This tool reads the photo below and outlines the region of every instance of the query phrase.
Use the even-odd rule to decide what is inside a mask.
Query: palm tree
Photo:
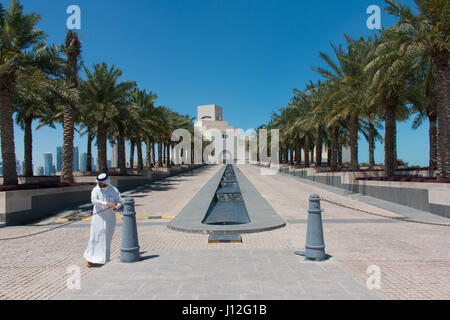
[[[154,102],[156,101],[158,95],[151,93],[153,92],[148,93],[144,90],[135,89],[132,94],[131,100],[138,108],[138,121],[131,127],[130,140],[134,151],[134,145],[136,145],[138,153],[138,171],[142,171],[144,166],[143,162],[142,147],[142,139],[145,138],[146,142],[146,157],[147,161],[146,165],[147,169],[151,170],[153,156],[151,154],[151,147],[155,140],[154,138],[155,134],[153,129],[155,124]],[[134,152],[130,152],[134,155]]]
[[[116,83],[123,73],[113,65],[109,69],[106,63],[94,64],[92,73],[84,66],[84,70],[87,76],[87,79],[80,88],[80,94],[82,102],[91,107],[93,111],[94,118],[97,123],[97,144],[98,150],[99,172],[108,172],[107,161],[107,129],[106,125],[119,114],[119,108],[125,104],[131,90],[135,87],[135,83],[127,81],[120,83]]]
[[[434,169],[437,165],[438,154],[437,149],[437,101],[435,72],[435,68],[429,57],[422,64],[422,69],[417,72],[414,95],[410,95],[410,100],[413,105],[412,110],[413,113],[417,113],[411,128],[416,129],[422,125],[424,119],[428,119],[429,127],[429,167]]]
[[[408,80],[412,79],[414,74],[413,70],[418,68],[419,62],[408,56],[403,55],[399,48],[403,40],[399,34],[390,29],[381,32],[381,37],[375,39],[374,45],[369,56],[369,62],[365,69],[369,73],[371,82],[368,88],[368,94],[375,100],[379,101],[384,109],[385,131],[385,176],[392,176],[396,167],[396,118],[399,112],[399,107],[405,107],[408,101],[407,97],[414,91],[413,87],[409,86]]]
[[[303,147],[305,155],[304,159],[305,161],[305,166],[308,167],[310,163],[310,158],[309,153],[311,149],[311,137],[316,125],[307,120],[312,114],[311,105],[312,107],[311,97],[308,93],[295,89],[294,90],[295,95],[292,99],[288,107],[291,112],[284,115],[288,118],[286,121],[287,123],[285,131],[293,140],[292,143],[293,147],[296,151],[296,164],[301,164],[301,151]],[[291,159],[292,164],[294,159]]]
[[[173,120],[172,125],[172,132],[177,129],[183,129],[187,130],[190,134],[191,138],[191,142],[193,141],[194,131],[194,119],[196,118],[191,117],[188,115],[182,115],[178,113],[174,112],[173,112],[172,116]],[[180,157],[180,159],[189,159],[187,158],[192,156],[191,155],[183,154],[188,151],[186,150],[182,150],[183,153],[179,154],[175,155],[174,154],[171,156],[176,157]],[[172,151],[178,142],[172,142],[170,139],[168,142],[169,147]]]
[[[322,160],[323,144],[327,134],[327,128],[328,124],[326,115],[328,108],[323,107],[326,103],[325,98],[330,87],[330,81],[323,82],[319,80],[316,84],[311,83],[306,87],[305,91],[293,90],[296,95],[293,99],[293,104],[299,112],[295,125],[300,128],[309,132],[308,136],[305,136],[306,140],[306,144],[310,144],[308,140],[314,140],[315,152],[315,167],[322,167]]]
[[[18,0],[11,0],[10,4],[6,12],[0,3],[0,130],[1,146],[3,166],[4,185],[18,184],[16,169],[16,163],[13,119],[12,114],[11,97],[16,81],[19,72],[27,71],[27,68],[38,65],[44,52],[44,48],[40,43],[45,37],[45,33],[37,29],[36,25],[42,18],[36,13],[23,14],[23,7]],[[32,56],[26,51],[33,46],[37,46],[38,51],[35,51],[36,55]]]
[[[63,109],[63,147],[61,181],[64,182],[73,182],[73,152],[74,148],[73,144],[74,136],[74,111],[69,104],[64,104]],[[66,84],[69,90],[77,91],[78,87],[78,79],[79,61],[81,53],[81,42],[78,37],[78,34],[70,30],[66,34],[64,50],[63,51],[66,57],[64,72]]]
[[[89,104],[84,104],[84,101],[80,101],[78,105],[78,114],[79,120],[78,122],[80,126],[81,133],[80,135],[82,136],[87,134],[87,150],[86,165],[85,172],[92,172],[92,144],[96,135],[96,122],[94,117],[94,113],[92,109]],[[80,87],[84,87],[84,82],[82,79],[80,82]]]
[[[46,96],[49,83],[49,80],[40,69],[35,69],[35,71],[29,75],[19,74],[16,80],[16,84],[11,99],[12,107],[16,114],[16,121],[25,132],[24,137],[24,174],[27,178],[33,176],[32,155],[32,124],[33,120],[41,118],[50,112],[50,106],[47,102]]]
[[[123,100],[115,105],[117,110],[116,114],[111,120],[111,124],[108,128],[112,136],[117,137],[118,155],[118,159],[119,171],[121,175],[126,175],[126,160],[125,143],[126,137],[130,136],[133,130],[127,128],[132,128],[139,120],[138,107],[132,103],[129,97],[131,97],[131,86],[130,89],[126,94]]]
[[[345,35],[347,42],[347,50],[345,51],[341,46],[337,47],[332,45],[338,64],[337,64],[326,54],[321,52],[320,57],[327,63],[331,70],[327,70],[320,68],[312,68],[327,79],[330,83],[325,93],[329,95],[328,99],[324,93],[324,101],[322,105],[328,108],[328,117],[335,120],[340,119],[344,121],[348,121],[349,129],[351,160],[350,168],[355,170],[359,168],[358,157],[358,134],[360,130],[360,118],[364,116],[365,107],[367,104],[365,92],[365,87],[367,83],[367,76],[364,70],[366,63],[367,55],[371,46],[370,42],[367,42],[362,38],[356,41]]]
[[[438,122],[438,150],[439,154],[438,165],[439,174],[441,178],[446,178],[450,177],[450,130],[449,125],[450,117],[449,82],[449,68],[450,48],[449,44],[450,34],[450,4],[448,0],[415,0],[416,5],[419,12],[416,16],[411,9],[392,0],[385,0],[389,5],[386,9],[387,12],[400,18],[400,22],[392,29],[401,34],[406,36],[402,38],[403,52],[413,53],[411,54],[430,57],[435,67],[436,77],[436,98]]]
[[[369,168],[372,169],[375,165],[375,144],[377,140],[381,142],[384,141],[378,130],[382,128],[380,121],[375,113],[370,116],[368,116],[366,120],[363,121],[361,126],[362,130],[362,133],[366,139],[368,143],[369,147]]]

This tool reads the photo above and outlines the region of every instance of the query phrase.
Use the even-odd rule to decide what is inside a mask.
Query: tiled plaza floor
[[[167,220],[138,220],[139,239],[143,260],[133,264],[122,264],[119,260],[120,253],[121,223],[118,222],[112,245],[111,262],[99,269],[88,269],[82,256],[89,237],[89,222],[80,222],[34,237],[0,242],[0,299],[275,299],[450,299],[450,228],[402,222],[373,216],[322,202],[326,251],[332,258],[322,263],[306,262],[292,252],[304,249],[306,235],[308,199],[310,194],[316,193],[330,200],[384,215],[397,216],[395,213],[335,194],[284,176],[260,176],[258,168],[243,165],[239,167],[280,216],[288,222],[287,227],[269,232],[242,235],[243,244],[208,244],[208,235],[180,233],[166,228]],[[176,177],[157,183],[135,196],[137,216],[175,216],[214,174],[220,168],[208,167],[195,174]],[[22,235],[49,228],[24,226],[0,229],[0,238]],[[367,268],[374,265],[381,270],[381,290],[368,290],[366,284],[368,277]],[[81,290],[67,290],[67,281],[71,275],[67,268],[74,265],[79,266],[81,273]]]

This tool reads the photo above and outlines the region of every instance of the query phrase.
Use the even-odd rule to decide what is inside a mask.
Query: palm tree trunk
[[[436,77],[437,99],[438,132],[437,135],[438,159],[438,178],[441,179],[450,178],[450,130],[449,126],[450,116],[449,81],[449,70],[448,61],[449,57],[447,52],[443,51],[432,56],[432,59],[436,67]]]
[[[340,144],[338,146],[338,165],[341,169],[343,166],[343,146],[344,145]]]
[[[396,103],[385,104],[385,165],[384,172],[386,176],[393,176],[396,165],[396,153],[395,149],[396,143],[395,144],[396,136],[396,122],[395,115]]]
[[[394,138],[395,136],[394,143],[394,159],[395,159],[394,163],[395,165],[394,170],[397,170],[398,168],[398,162],[397,145],[397,138],[396,140],[397,134],[397,130],[396,123],[395,121],[394,134]]]
[[[308,134],[306,135],[305,136],[305,143],[304,147],[305,155],[305,167],[309,167],[310,165],[310,157],[309,153],[310,149],[310,139]]]
[[[260,154],[259,145],[259,135],[257,132],[256,139],[256,162],[259,163],[260,161],[260,156],[259,152]],[[193,147],[190,149],[192,150],[195,148]]]
[[[133,169],[134,167],[134,161],[135,145],[135,141],[136,140],[132,139],[130,141],[130,156],[129,161],[130,165],[130,169]]]
[[[369,145],[369,168],[374,168],[375,164],[374,156],[375,146],[375,129],[373,124],[371,123],[369,123],[369,137],[368,141]]]
[[[296,153],[295,157],[296,155],[296,163],[297,165],[301,165],[301,147],[302,146],[298,145],[295,152]]]
[[[92,142],[94,138],[94,135],[89,131],[88,132],[88,137],[87,152],[86,169],[85,167],[86,172],[92,172]],[[87,129],[89,130],[89,128]]]
[[[108,169],[107,164],[107,153],[106,134],[106,130],[105,125],[103,121],[98,121],[97,139],[98,155],[99,172],[103,173],[107,173]]]
[[[171,164],[170,155],[170,144],[168,143],[164,144],[166,145],[166,164],[167,168],[169,168]]]
[[[24,129],[24,167],[25,165],[24,172],[24,176],[27,177],[31,177],[33,176],[32,155],[32,123],[33,119],[31,117],[24,119],[25,128]]]
[[[294,156],[293,152],[294,153],[293,149],[290,149],[289,152],[290,161],[289,159],[290,165],[294,165]]]
[[[3,169],[4,185],[16,185],[18,184],[15,149],[14,136],[14,131],[13,114],[10,99],[12,89],[14,85],[16,76],[14,72],[4,74],[0,79],[0,133]]]
[[[73,145],[74,137],[74,114],[72,108],[66,105],[63,110],[63,148],[62,169],[61,182],[73,182],[73,159],[74,143]],[[69,88],[73,89],[78,88],[78,62],[81,52],[81,43],[78,37],[78,34],[69,30],[66,35],[65,42],[65,54],[67,58],[67,67],[65,77],[65,81]]]
[[[72,109],[68,106],[64,106],[63,117],[63,148],[62,165],[61,182],[73,182],[73,155],[74,147],[73,143],[74,139],[74,117]]]
[[[126,175],[126,161],[125,144],[125,140],[124,135],[123,128],[119,128],[119,134],[117,139],[118,147],[118,159],[119,169],[120,175]]]
[[[152,157],[151,156],[151,146],[150,139],[148,136],[146,139],[146,168],[149,170],[151,170]]]
[[[350,120],[350,144],[351,160],[350,169],[354,170],[358,170],[359,166],[358,157],[358,139],[359,123],[359,119],[357,114],[352,114]]]
[[[142,150],[142,142],[141,138],[138,138],[137,140],[136,147],[137,145],[138,163],[138,172],[141,172],[144,168],[144,164]]]
[[[327,166],[330,167],[331,167],[332,157],[332,148],[330,143],[328,140],[327,145]]]
[[[322,165],[322,138],[321,129],[319,128],[316,129],[315,140],[315,145],[316,159],[315,166],[317,167],[321,167]]]
[[[155,149],[155,145],[153,142],[151,145],[152,158],[151,163],[153,167],[153,164],[156,164],[155,156],[156,154]]]
[[[162,143],[160,142],[158,142],[158,166],[160,166],[160,168],[163,164],[163,152]]]
[[[437,116],[433,114],[429,114],[431,115],[428,115],[429,123],[429,142],[430,146],[429,163],[429,167],[431,168],[435,168],[437,164]]]
[[[335,171],[337,170],[338,154],[338,139],[339,129],[337,126],[333,126],[332,133],[331,160],[331,171]]]

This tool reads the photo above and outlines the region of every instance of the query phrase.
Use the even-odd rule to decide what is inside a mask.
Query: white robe
[[[115,228],[116,222],[116,215],[114,210],[110,208],[100,213],[97,213],[107,208],[107,203],[112,202],[120,207],[122,204],[120,193],[116,188],[110,185],[105,188],[101,188],[97,185],[93,190],[91,194],[91,201],[93,205],[93,214],[91,223],[90,236],[88,246],[83,256],[89,262],[97,264],[104,264],[110,260],[110,253],[111,243]]]

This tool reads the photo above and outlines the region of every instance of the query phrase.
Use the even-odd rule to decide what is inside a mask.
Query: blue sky
[[[384,1],[376,0],[317,1],[291,0],[133,0],[126,1],[110,0],[22,0],[26,12],[39,12],[44,19],[38,26],[48,33],[48,43],[63,43],[66,31],[67,7],[74,3],[81,8],[82,25],[83,61],[89,68],[94,63],[114,64],[124,72],[122,80],[132,80],[137,82],[139,87],[158,94],[157,104],[167,106],[181,113],[196,116],[196,106],[206,104],[218,104],[224,108],[224,119],[233,126],[246,130],[268,122],[271,112],[287,105],[295,88],[302,89],[311,80],[316,80],[320,78],[309,66],[324,66],[318,55],[319,50],[332,54],[330,43],[345,43],[344,32],[353,37],[368,36],[374,32],[366,28],[366,8],[372,4],[385,8]],[[398,138],[398,156],[411,164],[428,165],[428,127],[426,122],[419,130],[411,130],[411,122],[399,123]],[[62,145],[62,128],[44,128],[34,133],[34,149],[33,156],[35,165],[43,165],[43,152],[56,153],[56,146]],[[17,159],[23,160],[23,133],[17,125],[15,129]],[[360,162],[368,161],[368,147],[365,139],[360,139]],[[76,135],[75,142],[82,152],[86,151],[86,138]],[[382,25],[387,27],[395,22],[394,18],[382,12]],[[376,162],[384,162],[383,145],[377,144]],[[406,0],[401,2],[413,5],[413,0]],[[0,0],[6,6],[10,1]]]

